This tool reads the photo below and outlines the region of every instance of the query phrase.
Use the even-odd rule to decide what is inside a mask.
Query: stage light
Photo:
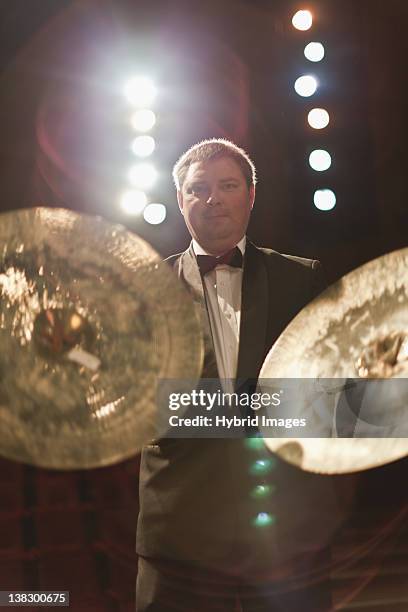
[[[295,28],[299,30],[304,31],[308,30],[312,26],[313,20],[312,13],[308,10],[299,10],[294,14],[292,19],[292,23]]]
[[[161,223],[165,220],[166,216],[166,208],[163,204],[157,203],[152,203],[145,208],[143,213],[145,221],[150,224],[157,225]]]
[[[248,448],[252,450],[263,450],[265,447],[265,443],[263,438],[261,437],[248,437],[244,442],[245,446]]]
[[[264,527],[269,526],[275,523],[276,519],[276,517],[275,516],[265,512],[260,512],[256,517],[253,522],[255,527]]]
[[[137,130],[142,132],[146,132],[150,130],[155,125],[156,121],[156,117],[153,111],[149,109],[143,109],[136,111],[133,115],[131,119],[131,123],[133,127]]]
[[[314,94],[318,86],[316,78],[310,75],[303,75],[296,80],[294,86],[295,90],[297,94],[303,97],[309,97]]]
[[[327,211],[331,210],[335,207],[336,203],[336,197],[333,191],[329,189],[320,189],[315,191],[314,196],[314,203],[317,208],[322,211]]]
[[[150,164],[146,163],[141,163],[134,166],[130,169],[129,175],[129,179],[132,185],[140,189],[147,189],[153,185],[157,178],[157,172],[154,167]]]
[[[141,107],[149,106],[153,101],[156,95],[156,89],[151,79],[141,76],[140,77],[136,77],[128,81],[125,86],[125,96],[131,104]]]
[[[325,52],[324,46],[318,42],[311,42],[305,46],[304,53],[305,57],[310,61],[315,62],[319,62],[324,58]]]
[[[250,473],[254,475],[261,475],[267,473],[275,467],[275,460],[272,458],[267,458],[265,459],[258,459],[251,465],[250,469]]]
[[[309,159],[309,163],[312,169],[319,172],[327,170],[331,165],[331,156],[326,150],[316,149],[310,153]]]
[[[120,205],[123,211],[129,214],[136,215],[142,213],[144,208],[147,204],[147,199],[146,195],[143,191],[133,190],[129,190],[122,195],[120,201]]]
[[[155,148],[155,141],[151,136],[143,135],[144,136],[139,136],[132,142],[131,148],[134,154],[140,157],[146,157],[152,154]]]
[[[251,497],[255,499],[265,499],[263,498],[270,496],[273,492],[274,494],[275,487],[271,485],[265,484],[258,484],[252,489],[251,493]]]
[[[319,108],[313,108],[308,114],[308,122],[311,127],[315,129],[322,129],[326,127],[329,123],[330,119],[329,114],[325,109]]]

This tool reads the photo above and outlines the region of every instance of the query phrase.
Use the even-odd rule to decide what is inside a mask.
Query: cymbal
[[[0,454],[6,458],[48,468],[68,469],[87,468],[112,464],[135,455],[146,442],[157,436],[156,394],[159,380],[169,378],[198,379],[202,367],[203,349],[199,320],[187,292],[170,269],[148,243],[120,226],[111,224],[101,218],[82,215],[63,209],[35,208],[0,215]]]
[[[327,289],[299,313],[283,332],[267,356],[260,373],[260,387],[292,384],[292,390],[296,385],[296,416],[302,415],[310,426],[308,434],[297,432],[300,437],[280,438],[269,428],[263,431],[267,447],[291,463],[305,470],[325,474],[338,474],[358,471],[386,464],[408,455],[407,407],[408,403],[408,294],[408,247],[376,259],[351,272]],[[356,413],[352,400],[347,405],[348,386],[364,392]],[[337,430],[346,419],[352,427],[345,428],[346,433]],[[318,395],[328,400],[322,404],[315,401]]]

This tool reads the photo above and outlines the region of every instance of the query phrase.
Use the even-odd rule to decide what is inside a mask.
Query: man
[[[329,590],[322,580],[328,573],[325,549],[339,520],[331,479],[302,472],[280,461],[265,450],[242,439],[194,439],[178,440],[166,438],[148,446],[142,453],[140,480],[140,510],[137,538],[139,565],[137,592],[137,612],[164,612],[175,610],[190,612],[241,611],[327,612],[330,608]],[[193,241],[187,251],[169,259],[176,273],[188,287],[201,313],[205,340],[205,360],[202,378],[222,378],[224,390],[232,379],[256,379],[270,347],[297,312],[317,294],[321,286],[318,261],[281,255],[274,251],[255,247],[245,236],[255,197],[256,169],[246,153],[231,142],[220,139],[212,139],[192,146],[176,164],[173,172],[179,206]]]

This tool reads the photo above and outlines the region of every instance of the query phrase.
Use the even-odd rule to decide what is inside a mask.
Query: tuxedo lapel
[[[268,314],[270,306],[269,299],[268,277],[263,254],[251,242],[247,241],[244,260],[244,268],[242,289],[240,335],[237,375],[237,379],[257,378],[264,356],[267,333]]]
[[[201,303],[205,301],[202,281],[191,243],[190,247],[182,253],[177,263],[177,270],[178,276],[184,280],[192,291],[196,299],[197,297]]]
[[[199,311],[203,333],[205,354],[202,374],[202,378],[218,378],[218,372],[209,318],[207,310],[202,281],[194,253],[192,243],[187,251],[183,252],[175,264],[175,268],[179,277],[187,286]]]

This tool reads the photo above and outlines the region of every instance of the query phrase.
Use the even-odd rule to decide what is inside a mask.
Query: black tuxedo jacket
[[[238,558],[247,573],[258,574],[265,567],[279,566],[305,553],[325,547],[339,521],[340,516],[332,478],[306,473],[281,461],[266,450],[254,452],[244,439],[163,439],[149,445],[142,451],[140,477],[140,510],[137,533],[137,551],[141,556],[194,561],[214,567],[231,567]],[[270,249],[258,248],[247,240],[244,263],[237,379],[257,378],[264,359],[272,345],[290,321],[323,287],[319,262],[280,254]],[[203,286],[191,245],[188,250],[169,259],[176,273],[189,287],[201,314],[205,340],[205,359],[202,378],[218,377],[208,321],[203,299]],[[261,479],[270,484],[272,493],[268,499],[254,500],[252,491],[262,481],[251,472],[251,467],[261,453],[273,462],[271,471]],[[266,528],[254,527],[254,518],[261,512],[268,512],[273,518],[273,524]]]

